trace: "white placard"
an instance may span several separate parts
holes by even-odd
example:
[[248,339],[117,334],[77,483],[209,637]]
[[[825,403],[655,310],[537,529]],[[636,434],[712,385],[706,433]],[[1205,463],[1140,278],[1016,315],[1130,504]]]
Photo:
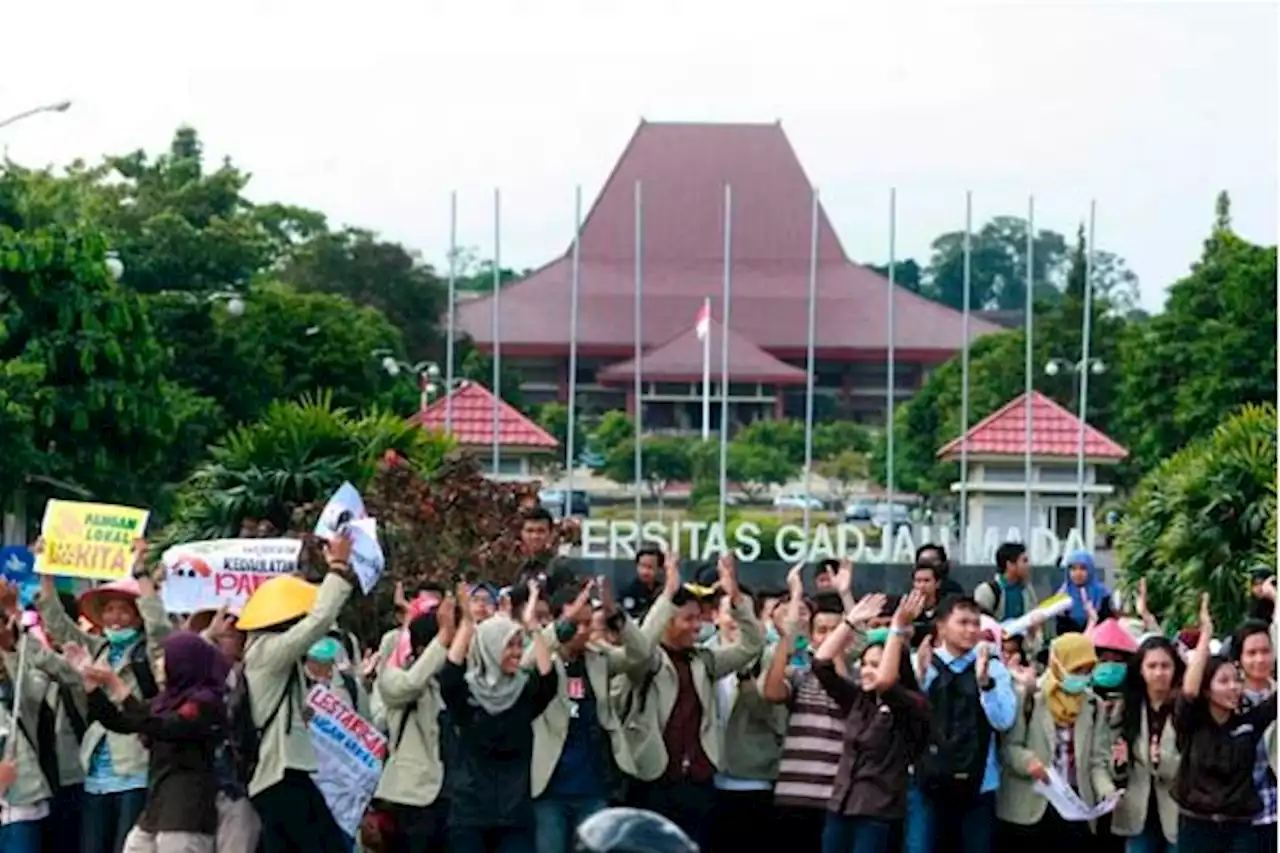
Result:
[[1046,783],[1038,781],[1033,782],[1033,790],[1042,795],[1064,820],[1071,822],[1088,821],[1094,820],[1114,810],[1121,794],[1117,791],[1094,806],[1088,806],[1053,767],[1046,768],[1049,781]]
[[345,529],[352,537],[351,567],[359,579],[363,593],[367,594],[377,582],[385,567],[385,556],[377,537],[377,519],[367,517],[350,522]]
[[227,606],[229,612],[238,613],[253,592],[267,579],[296,572],[303,540],[290,538],[260,539],[215,540],[187,543],[171,547],[161,556],[166,575],[160,593],[166,609],[169,613],[190,613]]
[[331,539],[348,523],[368,517],[362,497],[356,488],[349,482],[344,482],[330,498],[316,523],[314,534],[318,537],[327,541]]
[[387,752],[387,739],[369,722],[344,703],[338,695],[322,685],[315,685],[308,694],[307,703],[310,714],[309,729],[317,760],[317,771],[311,775],[337,823],[350,836],[355,836],[378,784]]

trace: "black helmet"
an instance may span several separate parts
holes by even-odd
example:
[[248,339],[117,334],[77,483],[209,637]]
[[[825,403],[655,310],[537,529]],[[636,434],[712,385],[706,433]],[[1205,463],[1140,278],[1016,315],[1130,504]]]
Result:
[[612,808],[598,812],[583,822],[577,830],[577,849],[582,853],[698,853],[699,848],[682,830],[669,820],[655,813],[631,808]]

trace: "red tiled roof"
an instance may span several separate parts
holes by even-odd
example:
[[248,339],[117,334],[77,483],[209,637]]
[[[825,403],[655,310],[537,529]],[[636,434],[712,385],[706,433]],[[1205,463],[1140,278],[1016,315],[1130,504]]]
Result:
[[[641,123],[584,222],[581,239],[578,341],[581,353],[624,356],[633,346],[635,183],[641,181],[643,348],[660,345],[690,326],[705,297],[722,316],[724,186],[732,186],[731,311],[733,330],[775,355],[802,355],[806,346],[812,189],[781,125]],[[824,211],[820,210],[816,345],[821,350],[882,354],[887,346],[886,312],[887,284],[882,276],[848,260]],[[500,306],[501,344],[507,354],[569,345],[571,251],[502,290]],[[904,356],[938,362],[951,357],[963,344],[960,312],[897,287],[895,343]],[[491,302],[486,296],[458,306],[458,326],[486,351],[492,346]],[[999,330],[999,326],[972,316],[971,338]]]
[[[1026,451],[1025,436],[1027,404],[1027,395],[1023,394],[974,425],[965,436],[954,439],[939,450],[938,458],[958,457],[963,442],[969,454],[987,456],[1023,456]],[[1032,455],[1042,457],[1077,457],[1079,446],[1080,420],[1061,405],[1037,391],[1032,391]],[[1119,461],[1129,455],[1127,450],[1094,427],[1085,425],[1085,457],[1092,459]]]
[[[670,340],[641,355],[641,376],[643,380],[679,382],[701,382],[703,370],[703,345],[691,321],[688,329]],[[746,337],[730,329],[729,335],[730,381],[782,384],[797,384],[806,382],[806,373],[803,369],[784,363],[763,350]],[[709,359],[712,381],[718,382],[722,374],[721,350],[723,327],[717,318],[710,319],[708,332],[710,345]],[[602,369],[597,375],[602,383],[632,382],[634,377],[634,358]]]
[[[446,421],[446,400],[452,397],[452,431],[460,445],[490,447],[493,442],[493,406],[496,398],[486,387],[471,381],[463,381],[450,394],[431,403],[412,419],[426,428],[444,431]],[[499,445],[505,447],[555,449],[559,442],[545,430],[505,402],[498,399],[499,411]]]

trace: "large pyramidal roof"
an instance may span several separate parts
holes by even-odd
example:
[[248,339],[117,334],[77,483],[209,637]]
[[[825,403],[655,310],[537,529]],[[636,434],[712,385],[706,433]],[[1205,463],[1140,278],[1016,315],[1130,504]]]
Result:
[[[731,329],[778,357],[802,356],[806,347],[812,208],[812,187],[780,124],[695,124],[642,122],[585,218],[581,238],[578,344],[583,355],[626,356],[632,354],[635,275],[636,186],[640,184],[643,282],[642,349],[664,343],[691,326],[704,298],[711,297],[713,317],[722,321],[725,186],[732,187]],[[848,260],[825,211],[820,209],[817,325],[815,339],[823,357],[883,357],[887,346],[885,278]],[[503,352],[512,355],[560,352],[569,342],[571,247],[564,254],[501,292],[499,324]],[[898,358],[928,362],[944,361],[962,347],[961,313],[899,288],[895,291]],[[459,305],[458,326],[486,350],[492,347],[491,296]],[[996,326],[971,317],[971,336],[999,330]]]

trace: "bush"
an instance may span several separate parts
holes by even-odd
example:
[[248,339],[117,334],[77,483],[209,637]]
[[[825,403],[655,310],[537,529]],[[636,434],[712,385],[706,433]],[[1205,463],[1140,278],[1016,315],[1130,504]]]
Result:
[[1216,628],[1225,631],[1234,628],[1245,615],[1248,604],[1248,570],[1256,565],[1274,566],[1276,559],[1276,513],[1277,415],[1273,405],[1250,405],[1229,416],[1211,434],[1164,461],[1141,481],[1117,529],[1117,546],[1126,585],[1133,589],[1139,578],[1146,577],[1150,610],[1179,626],[1194,621],[1201,592],[1210,593]]

